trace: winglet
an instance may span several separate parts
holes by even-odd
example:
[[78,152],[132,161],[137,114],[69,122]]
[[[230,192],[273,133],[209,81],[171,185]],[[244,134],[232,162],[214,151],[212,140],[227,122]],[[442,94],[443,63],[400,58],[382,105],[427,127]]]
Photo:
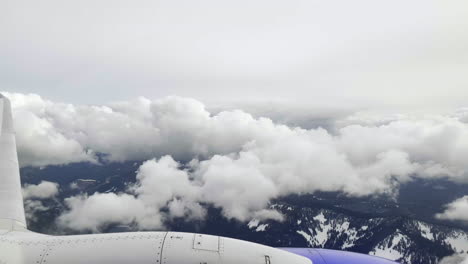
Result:
[[15,136],[13,125],[13,121],[10,101],[0,93],[0,229],[15,229],[18,227],[26,227],[26,224],[21,186]]

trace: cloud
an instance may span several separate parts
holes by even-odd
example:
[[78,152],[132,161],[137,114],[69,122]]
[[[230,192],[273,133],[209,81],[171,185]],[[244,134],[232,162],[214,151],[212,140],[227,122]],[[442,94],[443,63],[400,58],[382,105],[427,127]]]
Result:
[[[205,209],[201,204],[211,204],[216,207],[221,208],[223,213],[227,218],[245,221],[254,217],[263,220],[269,219],[282,220],[282,215],[273,210],[266,209],[270,199],[277,196],[274,184],[259,172],[251,172],[256,169],[254,165],[246,169],[244,162],[253,162],[243,158],[236,160],[225,157],[215,156],[212,160],[192,165],[191,169],[196,171],[191,174],[169,156],[165,156],[158,160],[150,160],[141,165],[138,171],[136,184],[127,189],[129,193],[113,194],[103,194],[97,193],[88,197],[83,195],[65,199],[69,210],[59,217],[59,224],[64,227],[80,230],[87,230],[96,231],[110,223],[136,224],[141,229],[163,228],[165,220],[177,217],[183,217],[187,220],[194,219],[203,219],[205,215]],[[107,208],[102,211],[98,208]]]
[[442,259],[439,263],[440,264],[468,264],[468,255],[466,254],[454,254],[456,255],[449,256]]
[[37,199],[42,199],[53,198],[59,193],[58,184],[56,183],[45,181],[43,181],[37,185],[30,184],[26,184],[23,188],[22,190],[23,194],[23,198],[26,200]]
[[201,182],[201,192],[203,201],[210,203],[223,209],[224,215],[228,218],[234,218],[243,221],[247,221],[253,214],[262,210],[268,206],[270,200],[278,196],[278,190],[274,183],[269,177],[265,177],[260,168],[260,160],[255,156],[248,153],[242,153],[237,157],[215,156],[209,160],[202,162],[196,166],[195,178]]
[[42,200],[49,199],[53,198],[58,195],[59,191],[59,185],[56,183],[45,181],[43,181],[36,185],[32,184],[26,184],[22,189],[23,197],[24,201],[24,205],[27,221],[37,221],[37,213],[45,211],[51,209],[44,205]]
[[[113,193],[98,193],[91,196],[78,196],[65,199],[65,203],[72,209],[59,217],[57,222],[62,226],[77,230],[85,230],[98,231],[98,228],[112,223],[131,224],[138,219],[142,219],[143,222],[146,215],[145,214],[145,209],[143,204],[133,196],[126,194],[122,194],[118,195]],[[160,225],[158,215],[153,215],[151,217],[154,227]]]
[[[463,157],[468,156],[468,125],[464,119],[463,109],[454,114],[442,115],[399,115],[385,116],[357,114],[336,120],[333,129],[294,127],[276,123],[268,118],[256,117],[242,110],[219,111],[215,114],[210,113],[202,102],[193,99],[173,96],[154,100],[143,98],[101,106],[75,105],[51,102],[36,95],[8,94],[13,103],[21,164],[39,166],[84,161],[96,162],[96,153],[104,154],[106,161],[147,160],[138,171],[137,184],[125,194],[119,194],[113,197],[98,194],[69,200],[70,214],[83,208],[99,214],[92,205],[102,198],[115,205],[122,198],[126,204],[131,200],[141,208],[141,214],[131,221],[144,228],[161,227],[166,219],[179,216],[202,218],[205,203],[220,208],[225,217],[245,221],[257,215],[268,215],[277,219],[282,218],[268,208],[272,199],[291,194],[313,193],[319,191],[339,191],[351,196],[384,195],[397,195],[399,185],[417,177],[424,178],[444,177],[457,182],[468,182],[468,166]],[[109,211],[110,218],[97,218],[90,226],[101,225],[107,221],[114,221],[114,211]],[[45,151],[47,144],[52,144],[51,151]],[[25,120],[19,116],[31,116]],[[72,221],[64,221],[66,226]]]
[[17,142],[17,146],[20,158],[20,165],[27,166],[40,166],[66,164],[71,162],[90,161],[94,160],[92,156],[83,147],[77,140],[64,134],[63,129],[54,116],[59,113],[74,113],[74,108],[72,105],[58,104],[42,99],[40,96],[31,94],[27,95],[5,93],[12,103]]
[[444,212],[436,215],[437,218],[450,220],[461,221],[468,223],[468,196],[464,196],[464,197],[458,199],[446,205],[446,208]]
[[26,216],[26,218],[28,221],[29,222],[38,220],[37,213],[40,212],[46,211],[50,209],[44,205],[42,201],[38,200],[25,200],[24,205]]
[[[169,211],[166,217],[184,217],[187,219],[198,219],[203,218],[205,214],[205,210],[199,203],[201,191],[197,184],[193,184],[187,171],[181,168],[181,164],[177,163],[171,156],[165,156],[157,160],[149,160],[142,164],[138,170],[136,184],[130,188],[134,194],[145,206],[151,210],[157,210],[157,212],[167,207]],[[152,224],[143,223],[139,224],[144,228]]]
[[180,165],[169,156],[165,156],[158,160],[150,160],[141,165],[137,174],[137,182],[126,191],[130,193],[96,193],[90,196],[83,195],[67,198],[65,202],[69,209],[57,219],[60,226],[76,230],[89,230],[95,232],[108,225],[114,223],[136,225],[141,229],[159,229],[164,227],[164,221],[169,218],[180,217],[187,219],[200,219],[204,217],[205,209],[197,201],[200,196],[198,187],[190,183],[187,172],[179,168]]
[[[155,229],[164,228],[164,222],[169,219],[182,217],[186,220],[195,219],[203,219],[206,213],[203,204],[209,204],[222,209],[223,215],[228,218],[244,221],[254,218],[261,220],[272,219],[282,221],[284,216],[274,210],[267,209],[271,198],[277,197],[276,186],[258,170],[255,160],[248,160],[254,157],[241,157],[233,159],[227,157],[215,156],[211,160],[199,163],[193,162],[190,169],[195,171],[190,173],[170,156],[165,156],[157,160],[149,160],[142,164],[138,170],[136,183],[128,189],[128,193],[115,194],[111,193],[96,193],[90,196],[83,195],[67,198],[65,201],[69,209],[59,217],[58,222],[60,226],[77,230],[89,230],[95,232],[108,225],[114,223],[136,225],[141,229]],[[251,166],[246,164],[252,162]]]

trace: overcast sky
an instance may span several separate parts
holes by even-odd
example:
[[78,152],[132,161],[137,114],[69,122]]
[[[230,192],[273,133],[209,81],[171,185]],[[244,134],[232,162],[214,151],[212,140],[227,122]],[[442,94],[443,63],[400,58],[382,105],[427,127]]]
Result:
[[77,103],[94,104],[126,99],[142,95],[152,99],[170,95],[188,96],[208,102],[249,102],[278,100],[297,101],[307,104],[359,104],[440,105],[461,106],[468,98],[468,1],[401,0],[391,1],[314,1],[239,0],[235,1],[201,0],[146,1],[90,0],[77,1],[45,0],[40,1],[0,0],[0,88],[5,91],[26,93],[34,92],[55,100]]

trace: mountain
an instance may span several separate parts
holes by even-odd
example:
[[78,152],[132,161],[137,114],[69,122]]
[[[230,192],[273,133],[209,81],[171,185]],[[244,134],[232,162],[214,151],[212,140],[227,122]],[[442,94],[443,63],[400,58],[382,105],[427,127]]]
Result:
[[252,232],[261,233],[266,238],[262,242],[275,241],[275,246],[303,246],[338,249],[371,254],[400,261],[402,263],[415,264],[424,263],[429,264],[436,263],[441,258],[455,252],[462,253],[468,252],[468,232],[460,229],[442,226],[402,217],[369,218],[327,209],[298,207],[290,204],[276,204],[272,206],[288,217],[283,223],[275,222],[269,222],[263,223],[256,220],[250,221],[247,225]]

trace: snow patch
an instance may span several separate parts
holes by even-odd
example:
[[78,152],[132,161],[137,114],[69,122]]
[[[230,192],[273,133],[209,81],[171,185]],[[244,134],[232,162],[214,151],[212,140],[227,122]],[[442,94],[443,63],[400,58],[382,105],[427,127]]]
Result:
[[262,232],[266,231],[266,228],[270,225],[266,224],[261,224],[263,225],[259,225],[256,229],[256,232]]
[[310,235],[306,232],[302,230],[297,230],[299,231],[295,231],[299,234],[304,237],[306,241],[307,241],[309,245],[313,245],[313,240],[311,235]]
[[323,223],[327,220],[324,215],[322,211],[321,213],[314,217],[312,218],[315,220],[320,221],[318,222]]
[[391,260],[398,260],[402,258],[403,256],[399,251],[391,249],[392,248],[384,249],[377,248],[373,250],[375,251],[370,252],[370,255],[376,256],[384,258]]
[[[392,260],[399,260],[403,258],[404,254],[398,250],[400,244],[404,242],[408,241],[408,238],[397,230],[397,232],[392,236],[390,236],[385,239],[376,246],[369,254],[372,255]],[[406,262],[409,263],[411,262]]]
[[430,227],[426,224],[419,222],[418,221],[418,225],[421,232],[421,234],[423,237],[432,241],[434,241],[434,237],[432,231],[431,233]]
[[342,249],[345,249],[353,247],[355,244],[354,242],[358,240],[360,238],[358,235],[358,231],[354,229],[348,229],[343,232],[347,235],[347,238],[342,247]]
[[252,219],[248,224],[249,229],[252,229],[258,226],[260,222],[258,219]]

